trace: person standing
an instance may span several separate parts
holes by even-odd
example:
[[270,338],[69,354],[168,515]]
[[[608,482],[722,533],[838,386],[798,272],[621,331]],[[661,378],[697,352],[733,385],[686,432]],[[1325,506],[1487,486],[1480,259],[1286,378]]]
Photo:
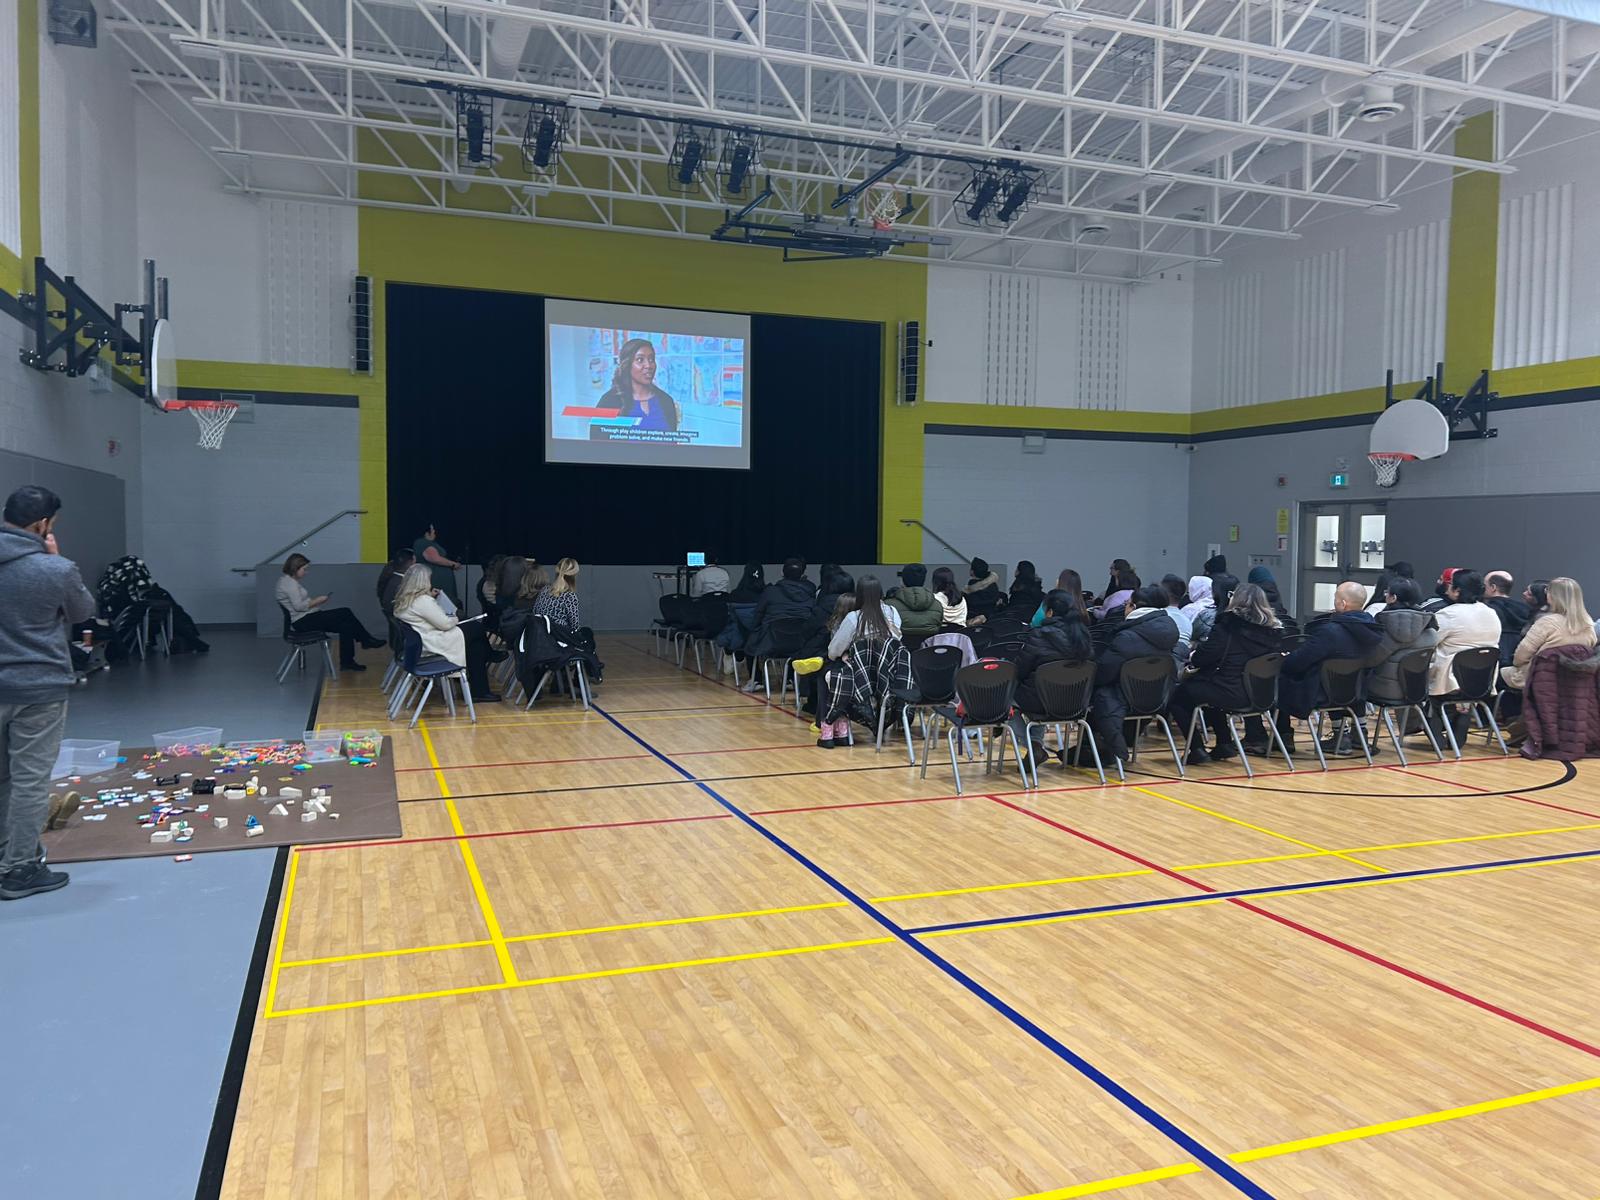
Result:
[[416,561],[427,565],[430,569],[433,588],[443,592],[451,601],[452,611],[460,606],[460,597],[456,590],[455,573],[463,565],[447,555],[437,539],[437,529],[431,521],[422,535],[412,546]]
[[65,726],[68,690],[75,682],[68,641],[68,628],[95,615],[96,600],[83,584],[77,565],[60,555],[53,531],[61,501],[51,490],[27,485],[14,491],[6,500],[0,522],[0,900],[18,899],[66,886],[69,876],[44,865],[39,838],[48,818],[48,786]]

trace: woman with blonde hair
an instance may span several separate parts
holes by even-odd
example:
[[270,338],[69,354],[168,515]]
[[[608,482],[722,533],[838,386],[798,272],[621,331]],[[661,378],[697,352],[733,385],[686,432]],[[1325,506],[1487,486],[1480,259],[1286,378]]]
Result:
[[[446,614],[438,602],[429,567],[419,562],[407,570],[395,595],[394,617],[418,633],[425,653],[435,655],[466,669],[474,703],[496,702],[501,698],[490,690],[487,679],[486,664],[493,656],[480,620],[461,622],[457,617]],[[503,661],[505,653],[500,651],[498,658]]]
[[563,625],[575,632],[580,626],[580,612],[577,591],[577,578],[580,570],[578,562],[569,557],[562,557],[556,565],[554,578],[550,585],[542,591],[534,602],[533,611],[536,615],[549,617],[552,622]]
[[1547,595],[1548,609],[1540,613],[1527,629],[1514,654],[1512,665],[1502,669],[1501,677],[1506,686],[1521,691],[1525,685],[1530,664],[1540,652],[1556,647],[1573,645],[1592,648],[1597,644],[1594,620],[1586,609],[1581,586],[1571,577],[1558,577],[1549,581]]

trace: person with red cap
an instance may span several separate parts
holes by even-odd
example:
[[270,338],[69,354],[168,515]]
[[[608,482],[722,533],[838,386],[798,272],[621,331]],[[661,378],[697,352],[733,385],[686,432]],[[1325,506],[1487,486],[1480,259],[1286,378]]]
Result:
[[1448,593],[1454,576],[1466,568],[1449,567],[1441,570],[1434,589],[1434,596],[1428,600],[1421,606],[1423,611],[1438,612],[1452,603]]

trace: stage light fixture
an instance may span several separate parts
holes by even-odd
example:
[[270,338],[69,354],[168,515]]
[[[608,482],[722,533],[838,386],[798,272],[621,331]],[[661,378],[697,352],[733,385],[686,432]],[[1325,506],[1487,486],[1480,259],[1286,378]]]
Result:
[[758,134],[745,130],[731,130],[724,133],[721,146],[721,159],[717,173],[722,179],[724,192],[731,196],[743,195],[752,172],[760,168],[760,140]]
[[553,174],[565,144],[568,127],[568,108],[560,103],[533,102],[529,106],[522,136],[521,150],[524,167],[530,174]]
[[466,90],[460,90],[456,97],[456,146],[458,167],[471,169],[489,165],[494,161],[492,144],[493,130],[493,98]]
[[982,225],[991,207],[1000,194],[1003,184],[1002,174],[997,168],[990,166],[975,166],[971,177],[954,201],[957,219],[966,225]]
[[669,154],[668,171],[668,184],[673,190],[686,193],[698,190],[702,173],[708,134],[693,124],[682,124],[676,127],[673,145]]
[[1027,209],[1042,186],[1042,172],[1016,166],[1010,169],[1002,183],[1003,197],[993,217],[1002,225],[1007,224]]

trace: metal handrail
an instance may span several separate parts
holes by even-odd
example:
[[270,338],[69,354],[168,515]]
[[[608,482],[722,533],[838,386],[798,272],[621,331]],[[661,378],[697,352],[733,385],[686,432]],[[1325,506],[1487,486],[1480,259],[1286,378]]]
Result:
[[964,554],[937,533],[929,528],[920,520],[902,518],[901,523],[905,525],[918,527],[942,546],[954,554],[959,562],[967,563],[971,561],[970,557]]
[[257,562],[254,566],[231,568],[232,573],[244,575],[252,574],[261,566],[273,563],[283,554],[307,543],[311,537],[346,517],[353,515],[365,515],[369,510],[353,509],[339,512]]

